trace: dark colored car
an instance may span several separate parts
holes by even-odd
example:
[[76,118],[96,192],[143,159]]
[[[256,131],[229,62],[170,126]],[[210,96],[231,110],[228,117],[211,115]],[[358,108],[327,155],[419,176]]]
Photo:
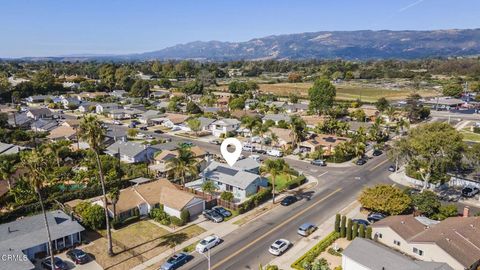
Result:
[[395,165],[391,165],[388,167],[388,171],[393,172],[395,172],[398,168],[397,169]]
[[366,160],[362,158],[363,159],[359,159],[356,161],[356,165],[361,165],[359,166],[366,164],[367,161]]
[[462,196],[470,198],[470,197],[474,197],[480,190],[476,187],[471,186],[467,186],[462,189]]
[[267,152],[266,150],[262,149],[260,149],[254,148],[253,152],[257,152],[256,153],[265,155]]
[[285,197],[281,202],[281,205],[286,206],[288,206],[296,202],[297,200],[298,199],[294,196],[289,196]]
[[211,209],[213,210],[219,214],[224,217],[229,217],[233,214],[230,211],[220,206],[216,206]]
[[372,154],[374,156],[379,156],[383,154],[383,152],[382,151],[377,149],[378,150],[374,150]]
[[[67,264],[61,259],[57,257],[54,257],[54,270],[67,270],[68,268]],[[49,257],[45,259],[44,259],[41,264],[44,269],[48,269],[51,270],[52,268],[51,261]]]
[[325,166],[327,165],[325,161],[320,159],[315,160],[311,161],[311,164],[317,166]]
[[368,222],[373,223],[381,220],[385,218],[387,216],[381,213],[370,213],[367,218]]
[[169,258],[160,268],[160,270],[173,270],[178,268],[186,263],[190,260],[191,256],[184,253],[178,253]]
[[216,223],[222,222],[223,221],[223,217],[217,212],[213,210],[204,210],[203,213],[204,216],[208,219]]
[[71,259],[75,264],[84,264],[88,262],[89,260],[89,258],[87,254],[83,251],[79,249],[71,249],[66,253],[67,257]]
[[363,224],[363,225],[367,226],[371,225],[369,224],[371,223],[366,220],[362,219],[353,219],[352,221],[353,223],[357,223],[359,225]]
[[140,130],[144,130],[144,131],[149,129],[145,126],[139,128]]
[[153,132],[158,134],[162,134],[165,133],[161,130],[155,130]]
[[191,142],[184,142],[180,144],[182,145],[180,146],[185,147],[191,147],[195,145]]

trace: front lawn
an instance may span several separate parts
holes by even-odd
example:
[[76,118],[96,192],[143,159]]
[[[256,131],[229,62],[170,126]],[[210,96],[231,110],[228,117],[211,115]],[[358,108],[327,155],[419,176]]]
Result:
[[466,141],[476,142],[480,142],[480,134],[475,133],[464,129],[460,131],[463,136],[463,140]]
[[[289,185],[290,184],[295,181],[297,177],[293,175],[285,173],[283,173],[281,174],[276,176],[275,181],[275,191],[279,192],[285,190]],[[272,180],[271,175],[268,179],[270,184],[272,184]]]

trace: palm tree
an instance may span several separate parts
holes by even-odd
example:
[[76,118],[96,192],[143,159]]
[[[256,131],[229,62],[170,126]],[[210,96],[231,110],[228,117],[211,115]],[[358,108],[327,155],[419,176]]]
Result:
[[86,115],[83,119],[80,124],[80,137],[88,143],[90,147],[93,151],[95,155],[98,170],[100,185],[101,183],[103,200],[105,205],[104,209],[106,222],[107,235],[108,245],[108,249],[107,251],[109,256],[113,256],[113,251],[111,231],[108,210],[107,192],[106,191],[104,177],[101,163],[99,153],[101,151],[105,136],[106,131],[102,126],[100,121],[98,120],[96,116],[90,115]]
[[68,142],[66,141],[58,141],[60,142],[55,142],[47,144],[46,147],[48,151],[49,152],[53,154],[54,154],[56,160],[57,166],[58,167],[60,167],[61,160],[60,153],[64,146],[68,145]]
[[292,148],[295,149],[297,145],[298,142],[304,138],[306,125],[304,121],[299,117],[295,115],[290,117],[290,122],[289,127],[290,131],[290,135],[292,139]]
[[212,195],[215,190],[217,189],[213,181],[207,180],[202,184],[201,188],[204,193],[208,193],[208,194]]
[[39,150],[35,149],[30,152],[26,152],[21,158],[21,162],[28,171],[27,172],[28,181],[34,190],[38,197],[44,219],[45,226],[47,234],[48,242],[48,246],[52,268],[53,270],[54,263],[54,259],[52,243],[51,235],[46,213],[45,208],[43,202],[42,193],[42,189],[47,181],[48,177],[48,172],[52,167],[49,161],[53,159],[46,153],[39,152]]
[[395,115],[397,114],[396,110],[393,106],[389,106],[385,111],[385,116],[386,114],[390,122],[393,122],[395,119]]
[[275,203],[275,182],[276,178],[279,174],[283,173],[287,170],[288,166],[285,161],[284,159],[267,159],[261,168],[261,172],[265,175],[268,174],[271,176],[272,182],[272,202]]
[[254,133],[260,137],[260,147],[262,150],[263,146],[263,142],[264,136],[270,130],[269,126],[260,122],[255,126],[254,131]]
[[13,189],[12,188],[11,179],[10,180],[11,175],[15,173],[16,171],[16,169],[13,162],[10,159],[6,158],[0,162],[0,181],[6,181],[8,185],[9,190]]
[[113,188],[109,191],[108,196],[112,204],[113,208],[113,219],[117,218],[116,217],[116,205],[119,199],[120,193],[119,189],[116,187],[114,188]]
[[185,186],[185,177],[187,173],[191,176],[195,176],[198,175],[198,169],[196,160],[194,155],[190,148],[184,147],[179,147],[178,152],[178,156],[168,160],[167,167],[168,170],[172,170],[177,177],[181,177],[182,183],[181,181],[182,186]]
[[366,148],[364,143],[362,142],[357,142],[355,145],[355,153],[358,158],[361,158],[365,153]]
[[277,134],[271,132],[270,134],[270,138],[272,142],[275,145],[273,146],[277,146],[279,142],[279,138]]

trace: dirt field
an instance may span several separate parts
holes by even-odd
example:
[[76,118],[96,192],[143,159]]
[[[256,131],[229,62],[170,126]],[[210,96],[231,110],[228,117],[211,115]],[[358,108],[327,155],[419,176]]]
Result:
[[[337,100],[355,100],[359,98],[363,101],[369,102],[373,102],[377,100],[381,97],[385,97],[390,100],[398,100],[405,99],[414,90],[408,89],[390,89],[356,85],[345,85],[336,85],[337,91]],[[295,93],[300,96],[307,97],[308,93],[308,89],[312,86],[312,83],[280,83],[278,84],[260,84],[260,91],[267,93],[271,93],[282,96],[287,96],[291,93]],[[423,97],[430,97],[438,95],[437,91],[431,90],[421,90],[417,92]]]

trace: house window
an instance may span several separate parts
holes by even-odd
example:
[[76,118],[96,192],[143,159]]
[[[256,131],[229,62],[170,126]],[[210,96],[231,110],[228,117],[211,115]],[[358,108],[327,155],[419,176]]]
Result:
[[226,184],[226,191],[232,192],[233,190],[233,186]]
[[413,249],[413,253],[417,254],[421,256],[423,255],[423,250],[418,249],[414,247]]
[[381,233],[377,233],[374,235],[378,238],[382,238],[382,234]]
[[393,242],[395,245],[400,246],[400,241],[394,240]]

